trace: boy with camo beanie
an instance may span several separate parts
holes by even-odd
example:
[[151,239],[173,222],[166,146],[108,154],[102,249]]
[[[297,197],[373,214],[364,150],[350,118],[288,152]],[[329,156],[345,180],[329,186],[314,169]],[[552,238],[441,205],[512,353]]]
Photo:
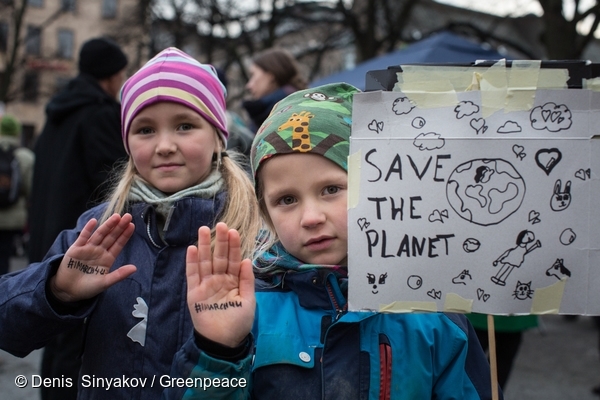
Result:
[[293,93],[276,104],[269,116],[261,126],[254,140],[251,154],[252,168],[255,176],[262,163],[274,155],[298,152],[303,153],[320,154],[331,160],[345,170],[347,170],[347,158],[349,151],[349,141],[351,130],[352,96],[360,91],[351,85],[343,83],[336,83]]
[[[263,218],[267,221],[270,233],[254,262],[255,294],[247,289],[254,279],[239,277],[236,293],[245,292],[245,299],[256,302],[256,311],[250,307],[229,308],[216,315],[203,313],[193,324],[200,335],[209,326],[219,328],[211,333],[219,339],[210,346],[211,363],[198,362],[191,371],[197,376],[209,376],[225,370],[231,379],[245,379],[249,387],[236,391],[235,398],[336,399],[440,399],[487,400],[492,398],[489,364],[473,330],[463,314],[421,313],[408,314],[348,311],[347,288],[348,276],[347,259],[348,241],[347,198],[348,188],[347,162],[351,129],[353,96],[360,92],[350,85],[338,83],[295,92],[279,102],[259,130],[252,147],[252,169]],[[250,330],[255,342],[254,353],[239,345],[233,359],[231,346],[221,338],[234,332],[248,343]],[[206,279],[219,279],[219,271],[207,274]],[[237,259],[229,267],[239,269]],[[367,281],[365,276],[352,276],[358,280]],[[224,234],[221,243],[228,243]]]

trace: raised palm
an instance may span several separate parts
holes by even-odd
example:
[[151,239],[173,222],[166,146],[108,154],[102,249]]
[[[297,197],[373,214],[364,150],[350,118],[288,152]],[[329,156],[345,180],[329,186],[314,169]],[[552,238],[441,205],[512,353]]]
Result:
[[186,258],[186,269],[188,290],[187,295],[188,305],[195,329],[204,337],[227,346],[234,347],[240,344],[250,331],[253,323],[255,310],[254,277],[251,263],[249,259],[241,260],[240,236],[236,230],[228,229],[227,225],[221,222],[216,225],[216,239],[213,253],[211,249],[210,229],[206,227],[201,227],[198,232],[198,245],[188,247]]
[[115,260],[132,235],[134,230],[131,214],[126,214],[122,216],[115,214],[94,230],[98,222],[94,219],[90,220],[84,227],[77,239],[66,252],[55,276],[51,278],[50,286],[53,293],[58,299],[67,302],[75,301],[92,298],[116,283],[130,275],[137,269],[132,265],[125,265],[113,271],[109,272]]

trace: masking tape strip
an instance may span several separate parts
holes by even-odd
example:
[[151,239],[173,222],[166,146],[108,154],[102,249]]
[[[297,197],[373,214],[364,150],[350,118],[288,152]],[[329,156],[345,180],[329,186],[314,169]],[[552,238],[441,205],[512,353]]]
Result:
[[540,73],[541,61],[537,60],[532,61],[526,60],[513,60],[508,75],[508,88],[505,109],[506,112],[529,110],[533,107]]
[[435,108],[453,106],[459,102],[455,91],[452,85],[447,81],[422,81],[420,82],[410,82],[403,84],[402,91],[418,108]]
[[455,66],[449,66],[413,65],[401,65],[403,72],[397,74],[398,81],[395,87],[401,90],[404,84],[418,82],[430,82],[434,81],[441,82],[448,82],[456,92],[461,92],[466,90],[471,85],[473,72],[484,69],[480,67],[466,66],[461,67]]
[[600,77],[596,77],[596,78],[587,79],[583,79],[583,89],[588,89],[596,92],[600,91]]
[[444,311],[449,312],[467,313],[471,313],[473,304],[473,299],[466,299],[455,293],[450,293],[446,295],[444,307]]
[[531,309],[531,314],[558,314],[564,291],[567,279],[564,278],[552,285],[542,288],[535,289]]
[[348,156],[348,209],[352,209],[357,207],[359,203],[360,197],[360,187],[361,161],[362,157],[360,148],[358,151]]
[[[431,108],[452,106],[458,103],[456,93],[472,90],[480,90],[482,94],[482,114],[484,118],[499,110],[511,111],[530,110],[533,106],[537,89],[566,89],[569,77],[567,69],[542,69],[540,60],[512,60],[510,69],[506,67],[506,60],[502,59],[489,67],[466,66],[462,67],[450,66],[401,65],[403,72],[397,74],[397,82],[392,90],[404,92],[419,108]],[[587,84],[600,91],[600,77],[597,81],[591,80]]]
[[438,312],[437,306],[435,302],[406,301],[397,301],[386,305],[380,305],[379,312],[401,313],[420,312],[424,311],[429,312]]
[[486,118],[499,110],[503,109],[505,104],[505,100],[507,96],[507,80],[506,61],[503,59],[497,62],[481,74],[480,88],[481,92],[482,112],[483,118]]
[[539,89],[568,89],[568,85],[569,75],[567,69],[540,69],[537,87]]

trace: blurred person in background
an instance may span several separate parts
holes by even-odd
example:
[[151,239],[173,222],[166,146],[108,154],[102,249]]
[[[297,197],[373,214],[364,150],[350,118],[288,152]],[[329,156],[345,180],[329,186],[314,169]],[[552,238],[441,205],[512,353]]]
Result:
[[301,72],[298,62],[290,52],[282,48],[275,47],[264,50],[254,57],[249,68],[250,78],[245,87],[253,99],[244,101],[242,105],[252,122],[251,129],[255,132],[269,115],[274,105],[279,101],[295,91],[307,89],[307,82]]
[[[249,162],[250,150],[254,136],[254,132],[250,130],[245,122],[239,114],[233,110],[227,109],[226,111],[227,125],[229,136],[227,143],[227,150],[234,150],[245,155],[244,163],[247,171],[250,171]],[[224,70],[217,68],[216,70],[219,79],[227,91],[228,81]]]
[[0,275],[8,273],[10,269],[10,258],[15,252],[15,241],[23,234],[27,224],[27,204],[30,196],[35,154],[29,149],[20,145],[21,123],[14,117],[10,115],[4,115],[0,121]]
[[[117,97],[125,78],[126,56],[120,47],[110,39],[100,37],[88,40],[81,46],[78,64],[79,74],[68,82],[67,86],[52,98],[46,107],[46,122],[34,148],[36,162],[34,171],[29,222],[30,232],[29,259],[30,263],[42,261],[56,238],[61,231],[75,227],[78,217],[86,210],[102,202],[108,195],[110,174],[117,162],[127,157],[121,138],[120,104]],[[77,382],[81,362],[80,357],[83,344],[83,326],[79,326],[56,337],[44,349],[41,372],[43,378],[71,378],[73,382]],[[77,384],[70,388],[42,387],[42,400],[71,400],[77,397]]]

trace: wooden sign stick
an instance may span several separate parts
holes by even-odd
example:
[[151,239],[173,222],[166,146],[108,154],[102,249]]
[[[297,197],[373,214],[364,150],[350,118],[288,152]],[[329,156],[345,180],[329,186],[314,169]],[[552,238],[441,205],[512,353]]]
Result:
[[499,400],[498,386],[497,369],[496,352],[495,333],[494,320],[493,315],[488,314],[487,317],[488,343],[489,359],[491,375],[492,395],[492,400]]

